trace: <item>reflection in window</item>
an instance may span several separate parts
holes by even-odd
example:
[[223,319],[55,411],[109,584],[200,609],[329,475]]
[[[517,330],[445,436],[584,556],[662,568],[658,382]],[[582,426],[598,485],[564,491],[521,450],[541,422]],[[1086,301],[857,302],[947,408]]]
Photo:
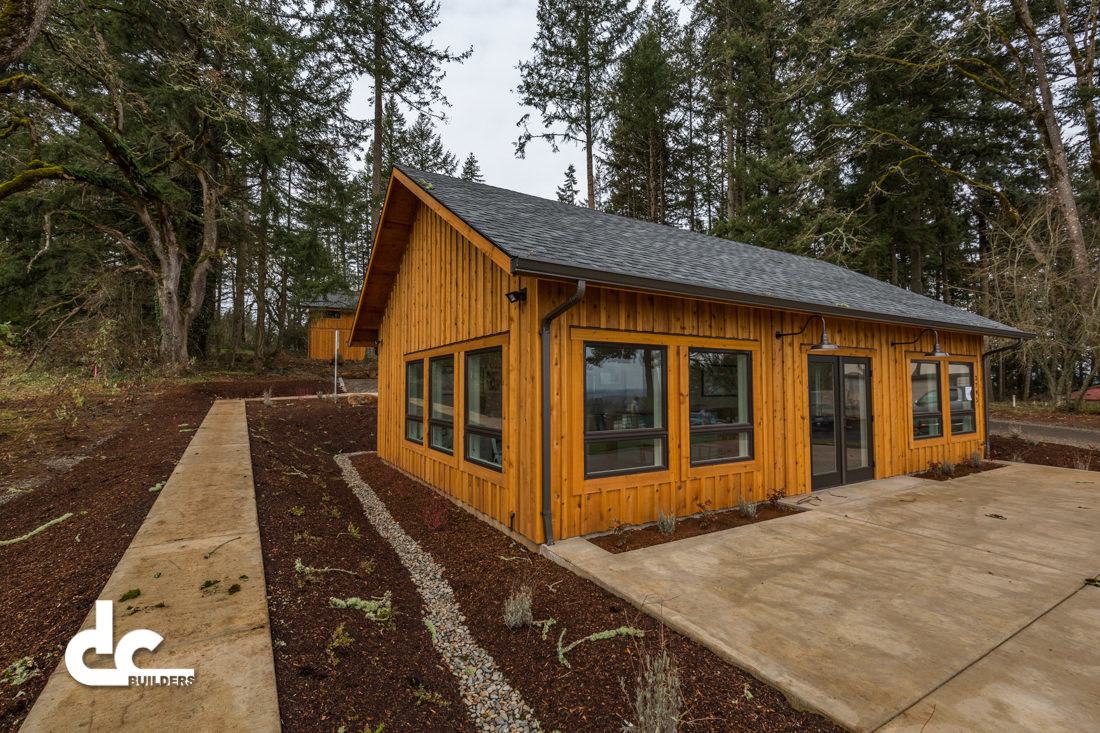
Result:
[[942,408],[940,394],[940,362],[913,360],[911,364],[911,394],[913,402],[913,431],[914,438],[938,437],[943,435]]
[[752,436],[750,356],[747,352],[716,350],[690,349],[689,354],[689,411],[691,464],[696,465],[747,459],[752,458]]
[[584,399],[585,450],[585,474],[589,477],[664,468],[667,463],[667,434],[665,398],[666,352],[663,347],[587,343],[585,348]]
[[423,361],[407,362],[406,369],[406,407],[405,436],[408,440],[422,444],[424,437],[423,415],[424,365]]
[[949,363],[948,382],[949,405],[952,434],[962,434],[976,432],[976,426],[973,375],[974,366],[970,363]]
[[429,360],[430,411],[429,416],[429,446],[434,449],[453,454],[454,422],[453,406],[454,402],[454,354]]
[[466,402],[465,455],[467,460],[500,470],[502,456],[503,386],[502,347],[492,349],[471,352],[466,355],[465,375],[466,389]]

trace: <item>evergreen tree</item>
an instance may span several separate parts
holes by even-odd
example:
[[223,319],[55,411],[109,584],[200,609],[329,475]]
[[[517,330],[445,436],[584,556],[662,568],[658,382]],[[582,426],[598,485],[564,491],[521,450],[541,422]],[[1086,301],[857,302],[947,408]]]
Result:
[[565,179],[562,185],[557,188],[556,192],[558,201],[563,203],[576,204],[579,191],[575,166],[571,163],[565,171]]
[[518,65],[522,80],[517,89],[523,105],[534,107],[538,111],[544,132],[531,132],[528,113],[517,124],[524,129],[516,145],[516,154],[522,157],[530,140],[537,137],[549,142],[556,152],[559,140],[582,145],[585,151],[588,207],[594,209],[597,198],[596,183],[596,148],[602,142],[609,111],[609,87],[621,48],[629,42],[641,8],[630,9],[628,0],[608,0],[601,2],[586,0],[539,0],[537,12],[538,30],[532,47],[534,58]]
[[458,166],[457,157],[445,148],[428,115],[424,113],[420,113],[415,124],[405,133],[403,162],[422,170],[450,175],[454,175]]
[[471,152],[465,160],[461,172],[460,177],[464,180],[480,183],[484,182],[479,163],[473,153]]

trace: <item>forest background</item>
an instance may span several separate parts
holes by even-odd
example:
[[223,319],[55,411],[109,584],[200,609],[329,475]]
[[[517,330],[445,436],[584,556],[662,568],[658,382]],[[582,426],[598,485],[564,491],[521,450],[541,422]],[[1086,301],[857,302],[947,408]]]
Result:
[[[1038,334],[994,362],[993,397],[1043,398],[1080,408],[1083,389],[1096,382],[1100,332],[1097,235],[1100,212],[1100,126],[1096,108],[1098,1],[979,0],[694,0],[674,9],[664,0],[539,0],[537,32],[515,90],[517,133],[511,140],[485,140],[485,146],[579,146],[584,170],[566,169],[557,190],[559,200],[830,261]],[[293,0],[3,0],[0,20],[0,355],[8,364],[95,365],[101,369],[185,371],[198,361],[268,365],[280,354],[305,349],[305,303],[327,293],[359,289],[390,167],[396,162],[478,181],[483,178],[474,152],[462,159],[444,147],[438,130],[448,107],[440,85],[447,68],[478,51],[433,46],[440,6],[432,0],[345,0],[320,4]],[[373,115],[364,121],[347,113],[352,86],[363,78],[370,84]]]

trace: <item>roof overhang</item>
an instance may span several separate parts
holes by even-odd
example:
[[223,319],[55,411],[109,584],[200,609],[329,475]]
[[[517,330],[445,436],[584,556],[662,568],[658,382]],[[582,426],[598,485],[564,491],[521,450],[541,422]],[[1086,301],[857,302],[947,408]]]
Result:
[[664,280],[639,277],[519,258],[512,258],[511,274],[563,280],[584,279],[590,284],[743,305],[902,325],[1007,338],[1034,339],[1036,334],[1009,328],[991,328],[946,322],[934,319],[915,318],[858,310],[846,307],[824,305],[775,297],[757,295]]

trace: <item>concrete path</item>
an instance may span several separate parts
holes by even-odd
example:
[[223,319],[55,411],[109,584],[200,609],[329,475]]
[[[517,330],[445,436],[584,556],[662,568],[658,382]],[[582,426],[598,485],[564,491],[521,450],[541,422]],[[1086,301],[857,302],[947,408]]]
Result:
[[743,668],[783,690],[798,705],[821,712],[852,730],[931,731],[939,730],[1060,731],[1100,730],[1100,589],[1083,584],[1100,569],[1100,474],[1018,464],[948,482],[935,482],[905,477],[832,489],[811,502],[815,511],[612,556],[581,538],[562,541],[544,550]]
[[[165,638],[155,652],[139,651],[133,659],[139,668],[194,668],[196,680],[192,686],[144,687],[84,687],[70,676],[63,661],[56,669],[20,731],[36,732],[181,730],[198,731],[279,731],[280,723],[244,401],[215,402],[103,590],[99,600],[114,600],[114,643],[132,629],[151,629]],[[88,652],[84,661],[91,668],[114,667],[113,658]],[[119,597],[133,589],[140,589],[140,596],[119,604]],[[81,628],[89,629],[96,623],[94,610]],[[219,581],[204,591],[200,588],[208,581]]]
[[1007,437],[1018,437],[1043,442],[1087,448],[1091,446],[1100,446],[1100,430],[1085,427],[1060,425],[1047,423],[1018,421],[999,419],[990,419],[990,434]]

